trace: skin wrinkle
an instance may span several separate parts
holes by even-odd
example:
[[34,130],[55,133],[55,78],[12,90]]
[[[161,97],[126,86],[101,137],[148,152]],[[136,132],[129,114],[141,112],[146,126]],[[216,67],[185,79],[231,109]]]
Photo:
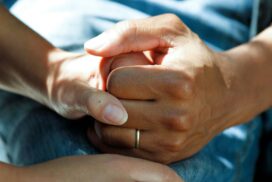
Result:
[[[150,35],[163,33],[176,40],[178,49],[172,49],[163,54],[173,55],[166,63],[165,59],[154,69],[150,66],[137,66],[139,73],[145,74],[144,79],[139,79],[139,75],[126,70],[133,70],[132,66],[114,70],[109,77],[109,84],[113,76],[121,78],[116,83],[123,94],[127,94],[127,103],[131,99],[137,107],[136,96],[148,96],[140,102],[148,102],[155,97],[152,89],[156,88],[160,102],[151,102],[161,108],[166,105],[178,116],[185,115],[187,123],[194,122],[187,131],[179,132],[164,127],[162,122],[153,127],[155,122],[146,122],[150,130],[144,133],[165,144],[165,146],[154,145],[153,152],[146,152],[145,148],[126,150],[122,150],[105,145],[96,135],[95,131],[89,132],[90,138],[94,144],[103,151],[139,157],[165,163],[183,159],[193,155],[213,137],[227,127],[236,124],[245,123],[250,118],[264,110],[272,103],[265,98],[271,97],[271,88],[266,85],[271,85],[271,61],[262,53],[271,52],[271,46],[261,47],[257,45],[253,46],[254,42],[249,43],[220,54],[212,51],[174,15],[162,15],[141,20],[142,25],[151,27],[147,28],[137,29],[137,39],[129,36],[129,31],[124,33],[132,40],[140,40],[141,36],[143,41],[137,41],[133,44],[127,39],[117,38],[118,45],[115,39],[109,39],[107,46],[102,46],[101,50],[93,53],[111,53],[102,57],[111,57],[115,50],[106,50],[119,45],[124,46],[117,54],[122,50],[126,51],[137,50],[142,47],[138,43],[145,43],[149,51],[158,47],[152,47],[153,43],[157,42],[153,37],[163,37],[159,35],[146,37],[146,31],[150,31]],[[48,69],[47,65],[49,60],[42,59],[55,50],[53,46],[31,31],[23,26],[7,27],[1,16],[0,21],[4,23],[3,30],[6,35],[8,29],[14,29],[13,36],[2,36],[22,40],[17,36],[26,34],[22,38],[27,38],[24,46],[32,49],[24,49],[10,41],[4,42],[9,44],[4,47],[17,49],[19,54],[9,54],[17,57],[7,60],[13,62],[10,77],[16,80],[21,85],[14,89],[11,85],[4,85],[8,88],[13,89],[18,93],[32,98],[39,102],[47,102],[54,105],[49,107],[55,108],[55,111],[64,111],[60,114],[66,117],[75,116],[75,107],[71,106],[71,110],[65,110],[68,104],[63,102],[65,96],[72,96],[72,103],[84,110],[86,106],[85,100],[82,93],[90,93],[87,107],[90,107],[83,115],[90,114],[101,122],[105,122],[101,116],[104,101],[119,103],[120,108],[122,106],[118,99],[109,94],[95,88],[88,88],[89,75],[82,71],[90,67],[85,63],[82,69],[74,68],[73,64],[69,64],[70,60],[77,61],[69,57],[62,63],[61,69],[52,71],[61,72],[55,80],[59,80],[52,90],[56,91],[57,98],[53,98],[49,102],[43,83],[49,75],[47,71],[41,72],[42,68]],[[166,74],[173,73],[173,78],[180,74],[168,68],[183,67],[178,71],[189,78],[182,80],[177,79],[178,86],[168,88],[174,94],[172,98],[163,96],[165,92],[159,89],[168,87],[167,79],[162,82],[151,82],[148,76],[152,76],[155,71],[161,72],[161,76]],[[66,171],[68,175],[79,168],[73,166],[76,161],[82,163],[85,170],[92,166],[87,165],[95,160],[97,156],[87,161],[82,158],[75,160],[63,159],[66,166],[70,166],[74,170]],[[184,90],[183,84],[192,84],[195,92],[191,98],[183,99],[186,95],[179,94]],[[201,112],[201,103],[208,103],[214,114],[206,113],[198,120],[196,113]],[[270,45],[271,39],[271,32],[257,37],[257,41]],[[213,65],[221,60],[228,59],[231,63],[236,62],[233,66],[227,62],[224,69],[216,68],[221,66],[219,64]],[[40,175],[53,167],[58,161],[54,161],[46,168],[46,164],[42,164]],[[28,63],[41,67],[28,74],[29,67],[23,67]],[[211,125],[220,131],[207,132],[207,124]],[[137,84],[130,84],[130,91],[124,85],[127,80]],[[146,115],[150,114],[151,108],[144,109]],[[46,64],[41,65],[35,60],[43,60]],[[188,142],[188,146],[184,149],[182,141]],[[232,77],[228,70],[232,69],[236,70],[231,73],[236,75]],[[68,168],[61,168],[57,170],[55,166],[54,171],[61,171]],[[226,109],[230,102],[234,102],[233,106]],[[139,121],[133,121],[134,125],[136,129]],[[15,21],[11,17],[10,21],[13,26]],[[93,74],[102,74],[95,69]],[[262,87],[262,94],[256,91]],[[169,151],[167,157],[162,151]],[[62,50],[59,55],[67,55]],[[96,164],[104,166],[98,160]],[[228,89],[227,83],[233,84]],[[128,93],[138,88],[137,92]],[[179,32],[180,36],[172,36]],[[48,67],[53,70],[58,67]],[[203,86],[209,82],[209,87]],[[101,107],[96,107],[99,101]],[[13,77],[18,74],[21,78]],[[132,29],[132,36],[136,36]],[[112,40],[114,45],[109,45]],[[188,156],[183,154],[188,151]],[[94,71],[88,69],[88,73]],[[234,119],[238,123],[232,123]],[[112,168],[116,174],[120,174]],[[166,175],[170,171],[164,171]],[[129,175],[123,177],[129,179]],[[10,52],[8,48],[4,51]],[[122,36],[122,31],[118,35]],[[131,122],[130,117],[127,122]],[[33,166],[33,170],[38,169]],[[142,90],[138,89],[141,85]],[[75,173],[85,175],[83,173]]]
[[[259,70],[252,70],[251,63],[244,57],[236,58],[232,50],[221,53],[214,52],[207,47],[197,35],[192,32],[185,26],[179,26],[183,23],[177,19],[176,16],[163,15],[143,20],[133,20],[133,26],[137,25],[137,32],[128,30],[124,36],[140,40],[144,39],[146,41],[135,41],[133,45],[128,41],[121,42],[117,43],[126,47],[125,51],[138,50],[143,44],[142,51],[144,51],[147,46],[149,51],[153,51],[152,56],[155,65],[147,67],[137,66],[137,69],[132,67],[119,69],[114,70],[109,76],[108,85],[111,85],[110,93],[116,96],[126,98],[126,101],[135,100],[141,92],[141,101],[149,102],[148,98],[156,98],[156,102],[152,102],[161,110],[156,110],[164,120],[158,120],[150,113],[150,118],[146,118],[144,123],[148,126],[150,135],[160,143],[153,147],[153,155],[144,153],[144,147],[138,151],[122,151],[120,149],[98,144],[100,141],[94,143],[104,152],[111,152],[124,154],[139,157],[164,163],[174,162],[192,156],[202,148],[216,135],[228,127],[248,121],[249,116],[253,117],[257,112],[256,108],[268,108],[263,106],[257,105],[253,102],[249,105],[244,103],[250,101],[262,101],[252,94],[245,95],[243,89],[249,89],[253,94],[255,89],[250,87],[243,80],[253,77],[247,73],[250,68],[253,72]],[[174,47],[169,46],[168,48],[154,46],[153,43],[157,36],[164,40],[166,35],[175,41]],[[129,119],[126,125],[131,125],[137,128],[137,122]],[[168,113],[170,109],[173,113],[171,118],[165,117]],[[186,130],[178,130],[179,122],[181,126],[186,126]],[[115,42],[108,42],[112,45],[111,50],[113,55]],[[243,46],[236,48],[234,52],[240,52]],[[152,113],[154,106],[146,110],[146,112]],[[128,110],[128,115],[133,115],[134,110]],[[108,52],[108,50],[103,50],[100,55],[108,56],[102,53]],[[112,89],[118,85],[120,91]],[[140,107],[136,102],[132,102],[136,107]],[[145,38],[149,34],[154,34],[156,35]],[[117,47],[115,54],[118,55],[119,51]],[[185,141],[186,149],[184,145],[181,139]],[[131,92],[134,88],[138,92]],[[135,82],[129,85],[130,89],[126,83],[130,83]],[[163,151],[168,151],[167,156]],[[243,45],[249,48],[251,45]],[[232,122],[236,118],[236,123]],[[91,136],[95,137],[95,132]],[[94,137],[90,139],[94,142]],[[267,102],[265,99],[261,102]],[[139,118],[142,118],[139,112]],[[153,77],[157,79],[149,79]],[[128,105],[124,106],[128,109]]]
[[[70,53],[56,48],[19,21],[4,8],[0,6],[0,20],[1,24],[0,35],[0,55],[5,54],[5,59],[1,59],[2,66],[6,65],[4,72],[0,71],[0,87],[5,89],[32,99],[49,107],[62,116],[71,119],[79,119],[80,117],[89,115],[102,122],[114,125],[120,125],[127,121],[127,114],[120,101],[112,95],[89,85],[90,75],[100,75],[93,78],[99,78],[103,76],[98,66],[102,61],[98,57],[81,54]],[[94,155],[92,156],[87,156],[65,157],[51,161],[27,167],[21,168],[1,163],[0,177],[0,181],[42,181],[72,181],[76,180],[83,181],[133,181],[131,174],[137,171],[140,175],[134,176],[136,180],[150,181],[150,176],[165,182],[164,175],[169,176],[169,182],[181,181],[177,175],[169,167],[153,162],[123,156],[111,155]],[[105,106],[113,104],[121,110],[123,118],[116,120],[104,120],[103,110]],[[118,170],[118,166],[110,167],[107,164],[111,161],[118,161],[119,167],[123,167],[131,170],[125,172]],[[136,65],[140,63],[137,60],[127,56],[130,65]],[[60,118],[53,114],[54,118]],[[111,169],[105,171],[100,169]],[[122,63],[118,65],[122,68]],[[16,54],[13,53],[16,49]],[[96,83],[95,85],[101,85]]]

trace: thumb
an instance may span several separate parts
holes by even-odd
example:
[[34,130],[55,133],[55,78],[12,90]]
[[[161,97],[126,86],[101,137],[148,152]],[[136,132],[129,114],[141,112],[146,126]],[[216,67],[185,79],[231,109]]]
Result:
[[124,124],[127,120],[128,119],[128,115],[125,109],[119,100],[110,94],[106,92],[90,87],[88,84],[83,83],[79,83],[70,90],[70,94],[65,96],[68,97],[65,101],[70,100],[70,104],[69,102],[64,102],[68,105],[73,105],[74,109],[80,112],[82,112],[93,117],[97,120],[103,123],[113,125],[120,125]]
[[162,15],[153,17],[139,20],[133,20],[121,22],[117,24],[111,29],[90,40],[86,42],[84,46],[86,51],[91,54],[104,57],[109,57],[118,55],[124,53],[145,51],[157,48],[165,48],[173,46],[173,41],[176,36],[181,35],[182,31],[187,30],[186,27],[180,20],[177,16],[169,14]]

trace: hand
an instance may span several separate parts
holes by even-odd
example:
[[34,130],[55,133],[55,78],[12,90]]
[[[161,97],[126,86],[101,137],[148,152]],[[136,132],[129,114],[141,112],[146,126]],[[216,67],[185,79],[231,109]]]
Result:
[[[95,130],[90,129],[89,138],[99,149],[105,152],[116,153],[139,157],[165,163],[176,161],[192,156],[202,148],[216,135],[229,126],[248,121],[251,117],[255,116],[256,112],[251,105],[247,105],[248,97],[237,78],[243,78],[236,71],[235,62],[221,53],[216,53],[211,50],[187,27],[174,15],[164,15],[141,20],[134,20],[119,23],[112,29],[91,40],[85,44],[86,51],[93,54],[107,57],[129,52],[149,50],[156,65],[127,67],[115,70],[109,75],[107,88],[109,92],[121,100],[128,113],[128,122],[118,127],[96,123]],[[135,137],[135,129],[141,129],[140,144],[138,149],[134,149]]]
[[118,67],[133,65],[139,65],[150,64],[150,61],[141,53],[136,53],[128,55],[122,55],[112,58],[103,58],[90,55],[81,55],[68,53],[60,51],[54,56],[54,60],[59,60],[57,61],[51,62],[49,75],[47,81],[49,103],[48,105],[63,116],[72,119],[76,119],[86,115],[90,115],[102,122],[117,125],[126,122],[127,118],[127,114],[120,101],[105,91],[106,84],[108,75],[112,69],[116,69]]
[[[0,35],[0,89],[19,94],[32,99],[53,109],[63,116],[72,119],[76,119],[86,115],[90,115],[102,122],[108,123],[116,125],[126,122],[127,118],[127,113],[119,100],[104,91],[106,79],[110,70],[111,64],[113,61],[99,57],[64,52],[56,48],[9,13],[5,8],[0,6],[0,20],[1,24]],[[143,64],[143,62],[133,59],[138,57],[130,56],[129,64]]]
[[174,171],[166,166],[156,163],[138,159],[115,155],[96,155],[92,156],[67,157],[36,165],[24,168],[20,168],[17,176],[21,176],[20,181],[24,182],[35,181],[46,182],[50,181],[55,182],[62,181],[69,182],[73,182],[77,181],[82,182],[88,182],[92,181],[99,182],[131,182],[135,181],[150,182],[180,182],[182,181],[177,175]]

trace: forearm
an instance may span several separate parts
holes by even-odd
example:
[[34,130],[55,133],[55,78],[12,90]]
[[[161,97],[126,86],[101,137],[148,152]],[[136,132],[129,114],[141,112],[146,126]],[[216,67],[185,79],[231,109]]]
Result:
[[263,102],[265,102],[264,100],[268,101],[266,106],[271,107],[272,105],[272,27],[271,25],[268,29],[260,34],[254,39],[250,42],[249,46],[251,47],[252,55],[252,60],[254,65],[252,66],[256,71],[255,78],[256,88],[255,92],[262,94],[258,96],[263,99]]
[[235,98],[239,101],[243,103],[243,107],[249,109],[248,116],[242,116],[240,122],[238,118],[235,124],[246,122],[245,118],[249,119],[272,106],[272,26],[260,34],[253,39],[248,43],[235,48],[223,53],[223,55],[229,58],[226,62],[222,62],[223,67],[228,67],[228,75],[230,82],[231,88],[240,93],[239,98]]
[[90,115],[100,121],[105,123],[122,124],[127,120],[127,114],[119,100],[108,93],[101,90],[105,88],[107,75],[110,67],[110,61],[106,61],[102,57],[80,54],[66,52],[56,48],[11,15],[5,9],[0,7],[0,20],[1,24],[0,33],[0,89],[3,89],[20,94],[33,99],[47,106],[66,118],[73,119],[81,118],[86,115]]
[[26,26],[14,17],[4,8],[0,6],[0,20],[1,24],[0,33],[0,88],[6,90],[20,94],[34,99],[43,103],[47,102],[42,98],[47,94],[47,77],[49,70],[50,64],[49,60],[56,56],[56,54],[61,51],[57,49]]

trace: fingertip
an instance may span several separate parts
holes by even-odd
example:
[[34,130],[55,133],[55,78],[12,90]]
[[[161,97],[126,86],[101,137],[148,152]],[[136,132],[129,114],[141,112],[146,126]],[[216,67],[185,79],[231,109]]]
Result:
[[99,139],[103,138],[102,137],[101,133],[101,129],[98,122],[96,121],[94,124],[94,130]]
[[99,56],[101,56],[100,49],[96,48],[93,48],[94,44],[93,45],[92,40],[90,40],[85,43],[84,44],[84,50],[88,53],[92,55]]
[[117,52],[119,45],[116,43],[118,42],[118,38],[114,37],[114,35],[110,35],[112,34],[106,31],[99,35],[91,39],[84,43],[84,48],[86,52],[93,55],[105,57],[109,57],[114,56],[119,54],[118,50]]
[[98,50],[102,48],[107,42],[106,37],[107,37],[105,33],[103,33],[91,39],[86,42],[85,41],[84,47],[89,49],[92,50]]
[[85,97],[82,97],[80,103],[82,107],[85,112],[93,117],[97,120],[103,123],[111,125],[120,125],[124,124],[127,120],[128,116],[127,112],[119,100],[115,97],[107,92],[95,89],[92,89],[91,88],[92,92],[88,92]]
[[126,110],[121,106],[116,105],[118,104],[109,103],[104,109],[103,114],[103,118],[109,123],[107,124],[118,125],[123,125],[128,119],[128,114]]

